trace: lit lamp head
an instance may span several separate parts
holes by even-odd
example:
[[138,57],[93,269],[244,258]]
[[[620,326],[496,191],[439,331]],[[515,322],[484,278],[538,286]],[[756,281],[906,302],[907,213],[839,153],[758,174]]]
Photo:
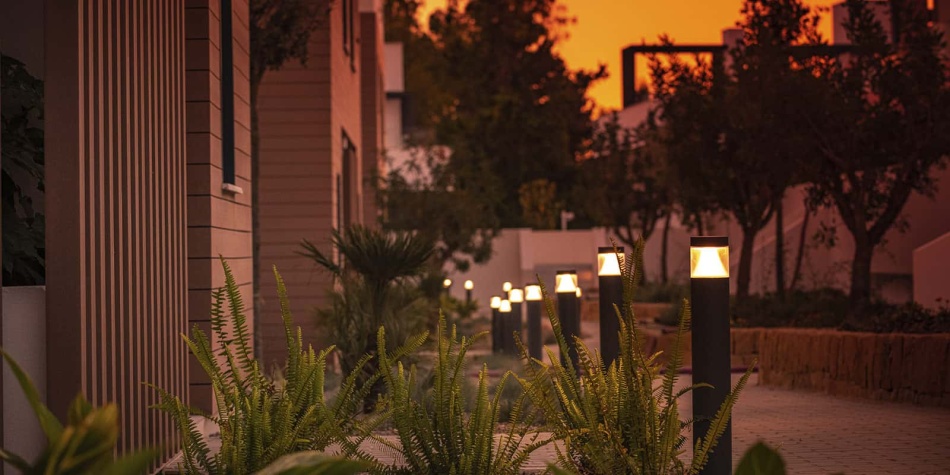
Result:
[[555,285],[555,289],[556,293],[576,293],[578,286],[578,278],[575,270],[561,270],[556,272]]
[[453,283],[451,279],[447,278],[443,280],[443,287],[446,288],[450,288],[452,284]]
[[729,278],[729,257],[728,238],[724,236],[701,236],[691,237],[690,248],[690,278]]
[[510,313],[512,310],[511,303],[509,300],[505,299],[501,301],[499,309],[499,312],[504,313]]
[[524,291],[519,288],[512,288],[509,293],[509,301],[512,303],[522,303],[524,300]]
[[525,287],[525,300],[530,301],[542,301],[543,297],[540,285],[536,284],[527,284]]
[[621,264],[617,254],[623,255],[624,249],[623,247],[598,247],[598,276],[621,276]]
[[490,308],[493,309],[499,309],[501,305],[502,299],[498,296],[492,296],[490,300]]
[[582,292],[580,287],[579,286],[576,290],[575,294],[577,298],[581,298],[582,296]]
[[504,282],[502,288],[505,293],[506,291],[506,293],[511,291],[513,287],[511,283],[512,282]]
[[467,290],[472,290],[474,287],[473,281],[471,280],[466,280],[464,283],[464,289]]

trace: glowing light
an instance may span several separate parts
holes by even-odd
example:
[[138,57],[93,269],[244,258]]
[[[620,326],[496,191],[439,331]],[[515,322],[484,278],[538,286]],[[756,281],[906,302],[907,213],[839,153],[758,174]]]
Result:
[[464,283],[464,289],[467,290],[471,290],[474,288],[474,284],[472,280],[466,280]]
[[690,247],[690,278],[729,278],[729,264],[728,247]]
[[575,293],[578,284],[576,271],[570,270],[566,271],[557,271],[555,286],[557,293]]
[[512,282],[504,282],[502,287],[504,292],[510,292],[513,287],[511,283]]
[[511,303],[520,303],[524,301],[524,293],[522,289],[514,288],[509,292],[509,299]]
[[621,276],[621,270],[620,261],[618,257],[617,251],[622,255],[624,249],[619,246],[616,250],[612,247],[602,247],[598,249],[598,276]]
[[525,287],[525,299],[528,301],[542,301],[543,297],[540,285],[536,284],[530,284]]
[[500,308],[502,299],[498,296],[492,296],[490,300],[490,308],[495,309],[496,309]]
[[451,279],[446,278],[443,282],[443,286],[444,288],[448,288],[451,287],[452,283],[453,283]]
[[581,288],[578,287],[575,293],[577,298],[581,298],[582,294]]
[[502,313],[510,313],[512,310],[511,303],[509,300],[505,299],[506,300],[501,300],[499,311]]

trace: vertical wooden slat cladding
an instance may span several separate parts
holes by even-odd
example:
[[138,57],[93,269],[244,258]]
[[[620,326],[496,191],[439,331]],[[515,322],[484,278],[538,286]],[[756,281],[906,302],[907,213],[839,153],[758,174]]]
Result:
[[163,446],[167,458],[176,447],[176,435],[170,420],[147,407],[158,400],[153,391],[143,386],[143,382],[153,383],[185,398],[187,379],[186,351],[178,335],[186,331],[187,317],[185,135],[184,4],[159,0],[46,0],[46,99],[48,403],[57,415],[64,416],[69,402],[81,391],[97,406],[111,401],[120,405],[122,435],[118,448],[123,452],[147,446]]

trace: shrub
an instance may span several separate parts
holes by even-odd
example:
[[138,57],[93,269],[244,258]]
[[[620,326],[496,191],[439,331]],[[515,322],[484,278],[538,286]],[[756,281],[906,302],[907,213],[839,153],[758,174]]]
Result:
[[66,424],[61,423],[41,401],[41,397],[30,379],[7,353],[0,351],[20,385],[40,424],[48,443],[37,460],[31,464],[16,454],[0,449],[0,458],[23,474],[76,475],[93,473],[107,475],[130,475],[146,473],[158,454],[154,449],[133,453],[118,460],[114,458],[119,433],[118,410],[117,405],[109,404],[95,408],[80,394],[70,404]]
[[[378,335],[381,367],[387,383],[388,393],[387,401],[394,415],[392,420],[400,445],[391,447],[403,455],[406,466],[388,467],[385,473],[428,474],[517,474],[532,451],[545,444],[546,440],[538,442],[539,435],[526,436],[529,426],[522,417],[521,404],[517,404],[512,411],[507,433],[496,441],[494,435],[498,422],[502,396],[511,374],[507,371],[497,385],[493,395],[489,397],[487,368],[483,367],[478,376],[478,386],[473,409],[467,412],[463,390],[467,376],[465,369],[465,355],[474,340],[486,336],[481,333],[472,338],[458,338],[454,326],[447,336],[445,318],[440,316],[437,333],[437,357],[433,372],[433,382],[429,390],[420,398],[413,398],[413,388],[417,387],[417,371],[414,365],[407,370],[386,351],[385,330],[381,328]],[[518,402],[525,401],[523,392]]]
[[643,354],[641,337],[631,310],[642,259],[643,244],[641,240],[627,258],[623,269],[624,295],[623,307],[616,310],[620,325],[620,356],[606,369],[598,353],[589,350],[580,338],[575,339],[580,368],[574,368],[568,355],[568,345],[550,299],[545,298],[547,313],[556,337],[560,355],[548,350],[549,365],[529,358],[524,345],[520,344],[525,367],[527,394],[545,417],[549,428],[564,445],[555,445],[558,462],[563,468],[584,473],[617,475],[622,474],[696,473],[703,467],[725,428],[739,393],[748,380],[752,368],[740,379],[710,424],[709,432],[697,441],[692,459],[687,466],[679,458],[686,439],[682,432],[691,424],[680,419],[678,402],[680,397],[699,385],[677,390],[677,376],[682,360],[682,341],[689,327],[690,311],[688,303],[684,302],[674,346],[663,375],[654,355]]
[[[362,419],[358,418],[364,397],[380,374],[376,374],[359,385],[356,376],[371,356],[364,356],[346,378],[332,401],[328,401],[324,392],[326,358],[333,347],[317,352],[311,347],[304,349],[300,327],[294,327],[284,284],[280,274],[274,269],[288,353],[282,381],[278,383],[265,376],[251,352],[249,334],[241,296],[229,266],[222,260],[226,282],[225,288],[214,291],[210,328],[218,340],[217,348],[212,348],[208,336],[196,326],[191,337],[182,336],[210,379],[218,414],[207,417],[220,427],[221,448],[214,454],[190,417],[195,412],[188,409],[179,398],[159,389],[160,402],[156,407],[172,415],[182,438],[183,469],[190,474],[244,474],[256,472],[284,455],[305,450],[323,450],[332,443],[338,443],[344,455],[359,459],[368,459],[358,446],[387,414]],[[392,358],[398,358],[422,344],[420,340],[397,350]]]

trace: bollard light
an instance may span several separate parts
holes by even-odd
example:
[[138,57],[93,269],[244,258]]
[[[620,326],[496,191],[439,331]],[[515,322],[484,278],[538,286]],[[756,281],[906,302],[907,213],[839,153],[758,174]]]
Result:
[[578,287],[575,291],[575,295],[578,299],[582,297],[582,293],[581,288]]
[[601,357],[606,368],[619,356],[619,333],[620,329],[619,320],[616,309],[623,310],[623,284],[621,274],[621,261],[623,257],[624,247],[598,247],[598,256],[599,302],[599,318]]
[[502,289],[504,293],[504,297],[507,298],[509,297],[509,293],[513,287],[511,283],[509,282],[504,282],[502,286]]
[[[565,339],[568,346],[568,354],[575,370],[579,369],[575,338],[580,336],[580,328],[579,309],[577,293],[578,289],[578,278],[575,270],[561,270],[556,272],[555,286],[558,304],[558,311]],[[563,353],[561,363],[566,365]]]
[[517,288],[512,288],[509,293],[509,298],[508,300],[512,303],[520,303],[524,301],[524,290]]
[[499,309],[502,301],[501,297],[496,295],[490,298],[491,318],[491,325],[490,332],[492,343],[492,352],[496,353],[501,350],[500,341],[501,330],[499,322]]
[[541,286],[537,284],[527,284],[525,287],[525,293],[527,320],[527,332],[529,356],[535,359],[541,360],[543,345],[541,339],[541,322],[542,304],[543,296]]
[[511,302],[506,299],[502,299],[499,308],[499,312],[502,313],[510,313],[512,308],[511,306]]
[[472,280],[466,280],[463,285],[466,293],[466,304],[470,304],[472,300],[472,293],[474,286],[474,284]]
[[453,283],[451,279],[447,278],[443,280],[443,287],[446,288],[450,288]]
[[537,284],[527,284],[525,288],[525,300],[530,302],[533,301],[541,301],[543,298],[541,286]]
[[504,333],[502,340],[505,343],[504,350],[506,354],[514,355],[517,354],[517,346],[514,333],[522,334],[522,304],[524,301],[524,291],[520,288],[512,288],[509,293],[509,299],[511,306],[511,316],[503,323]]
[[[709,386],[697,387],[693,392],[694,443],[709,431],[710,423],[729,394],[731,383],[729,309],[729,271],[728,238],[724,236],[691,237],[690,248],[690,292],[692,313],[691,328],[693,384],[708,384]],[[709,475],[732,473],[731,421],[726,427],[715,450],[711,453],[707,464],[700,473]]]
[[512,310],[511,302],[507,299],[502,299],[499,309],[499,316],[498,320],[499,324],[499,351],[502,353],[509,354],[509,344],[508,340],[511,338],[509,335],[510,322],[509,322]]

